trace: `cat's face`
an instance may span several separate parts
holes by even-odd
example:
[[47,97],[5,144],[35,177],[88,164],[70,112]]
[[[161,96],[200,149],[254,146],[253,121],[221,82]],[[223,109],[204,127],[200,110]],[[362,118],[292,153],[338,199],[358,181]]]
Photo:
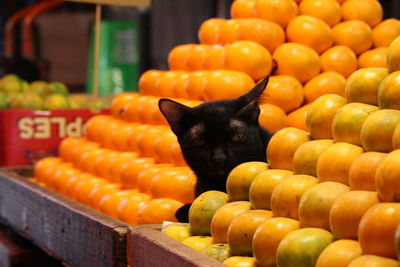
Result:
[[267,79],[254,88],[247,94],[237,99],[228,99],[205,102],[197,107],[191,108],[167,99],[160,100],[159,105],[161,112],[163,113],[170,125],[172,130],[176,135],[180,144],[182,152],[188,164],[193,170],[201,181],[207,187],[218,184],[225,186],[227,176],[232,169],[241,163],[249,161],[266,161],[265,155],[266,147],[269,137],[263,129],[259,126],[258,117],[260,112],[257,101],[258,97],[264,89],[268,80]]

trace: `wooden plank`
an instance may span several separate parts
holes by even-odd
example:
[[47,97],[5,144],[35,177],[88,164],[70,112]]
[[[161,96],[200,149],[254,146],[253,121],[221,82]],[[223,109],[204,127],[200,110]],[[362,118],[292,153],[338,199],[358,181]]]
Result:
[[126,266],[126,242],[128,225],[90,208],[68,199],[59,194],[35,184],[11,170],[5,169],[0,169],[0,219],[20,234],[30,240],[49,254],[72,266]]
[[157,266],[170,267],[192,267],[196,266],[201,267],[221,267],[226,266],[221,263],[163,234],[159,230],[152,227],[142,226],[144,227],[132,227],[129,229],[127,250],[128,266],[137,267]]
[[151,0],[63,0],[66,1],[76,2],[83,3],[100,4],[105,5],[124,6],[130,6],[145,7],[149,7],[151,4]]

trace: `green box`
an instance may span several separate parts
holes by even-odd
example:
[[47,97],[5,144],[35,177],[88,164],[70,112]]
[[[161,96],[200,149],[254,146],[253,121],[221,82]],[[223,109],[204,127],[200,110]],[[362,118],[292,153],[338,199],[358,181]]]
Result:
[[[100,28],[99,70],[98,93],[101,96],[106,96],[112,94],[119,94],[128,91],[138,91],[139,61],[140,57],[139,48],[139,27],[137,22],[131,21],[102,21]],[[87,90],[90,94],[93,89],[94,43],[94,27],[91,38],[91,44],[87,85]]]

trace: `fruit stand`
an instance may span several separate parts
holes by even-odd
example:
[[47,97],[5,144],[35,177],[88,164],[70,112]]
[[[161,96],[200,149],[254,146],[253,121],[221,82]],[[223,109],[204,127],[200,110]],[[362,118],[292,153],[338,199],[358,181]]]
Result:
[[[383,18],[383,10],[378,0],[279,0],[235,0],[230,7],[232,19],[210,18],[199,27],[199,43],[177,45],[168,54],[168,70],[149,70],[140,75],[139,92],[122,93],[112,99],[110,114],[99,114],[88,119],[83,137],[64,137],[59,146],[57,155],[41,159],[31,168],[6,168],[0,170],[0,219],[54,257],[72,266],[237,266],[299,266],[312,267],[371,266],[398,267],[400,258],[400,113],[400,20]],[[211,190],[195,196],[195,187],[198,179],[184,158],[178,140],[159,107],[159,98],[171,98],[189,110],[207,101],[240,97],[253,88],[266,76],[271,76],[258,99],[260,109],[259,124],[274,133],[265,149],[266,162],[256,161],[243,162],[230,170],[226,183],[226,192]],[[178,224],[174,213],[186,204],[191,204],[188,223]],[[100,18],[100,2],[88,0],[97,4],[97,26]],[[97,95],[95,70],[94,95]],[[196,148],[201,149],[202,142]]]

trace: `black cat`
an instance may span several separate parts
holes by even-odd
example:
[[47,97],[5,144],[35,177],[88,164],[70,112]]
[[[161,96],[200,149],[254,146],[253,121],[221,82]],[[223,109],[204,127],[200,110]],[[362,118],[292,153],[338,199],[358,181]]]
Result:
[[[226,191],[226,180],[230,171],[239,164],[250,161],[261,161],[266,162],[266,148],[272,133],[260,126],[258,120],[260,110],[258,104],[258,98],[264,90],[269,78],[267,77],[246,94],[236,99],[225,99],[205,102],[193,108],[189,107],[168,99],[159,99],[159,108],[177,137],[185,160],[196,175],[198,179],[195,190],[196,197],[207,190]],[[178,211],[177,218],[181,221],[187,221],[187,212],[190,205],[186,205]]]

